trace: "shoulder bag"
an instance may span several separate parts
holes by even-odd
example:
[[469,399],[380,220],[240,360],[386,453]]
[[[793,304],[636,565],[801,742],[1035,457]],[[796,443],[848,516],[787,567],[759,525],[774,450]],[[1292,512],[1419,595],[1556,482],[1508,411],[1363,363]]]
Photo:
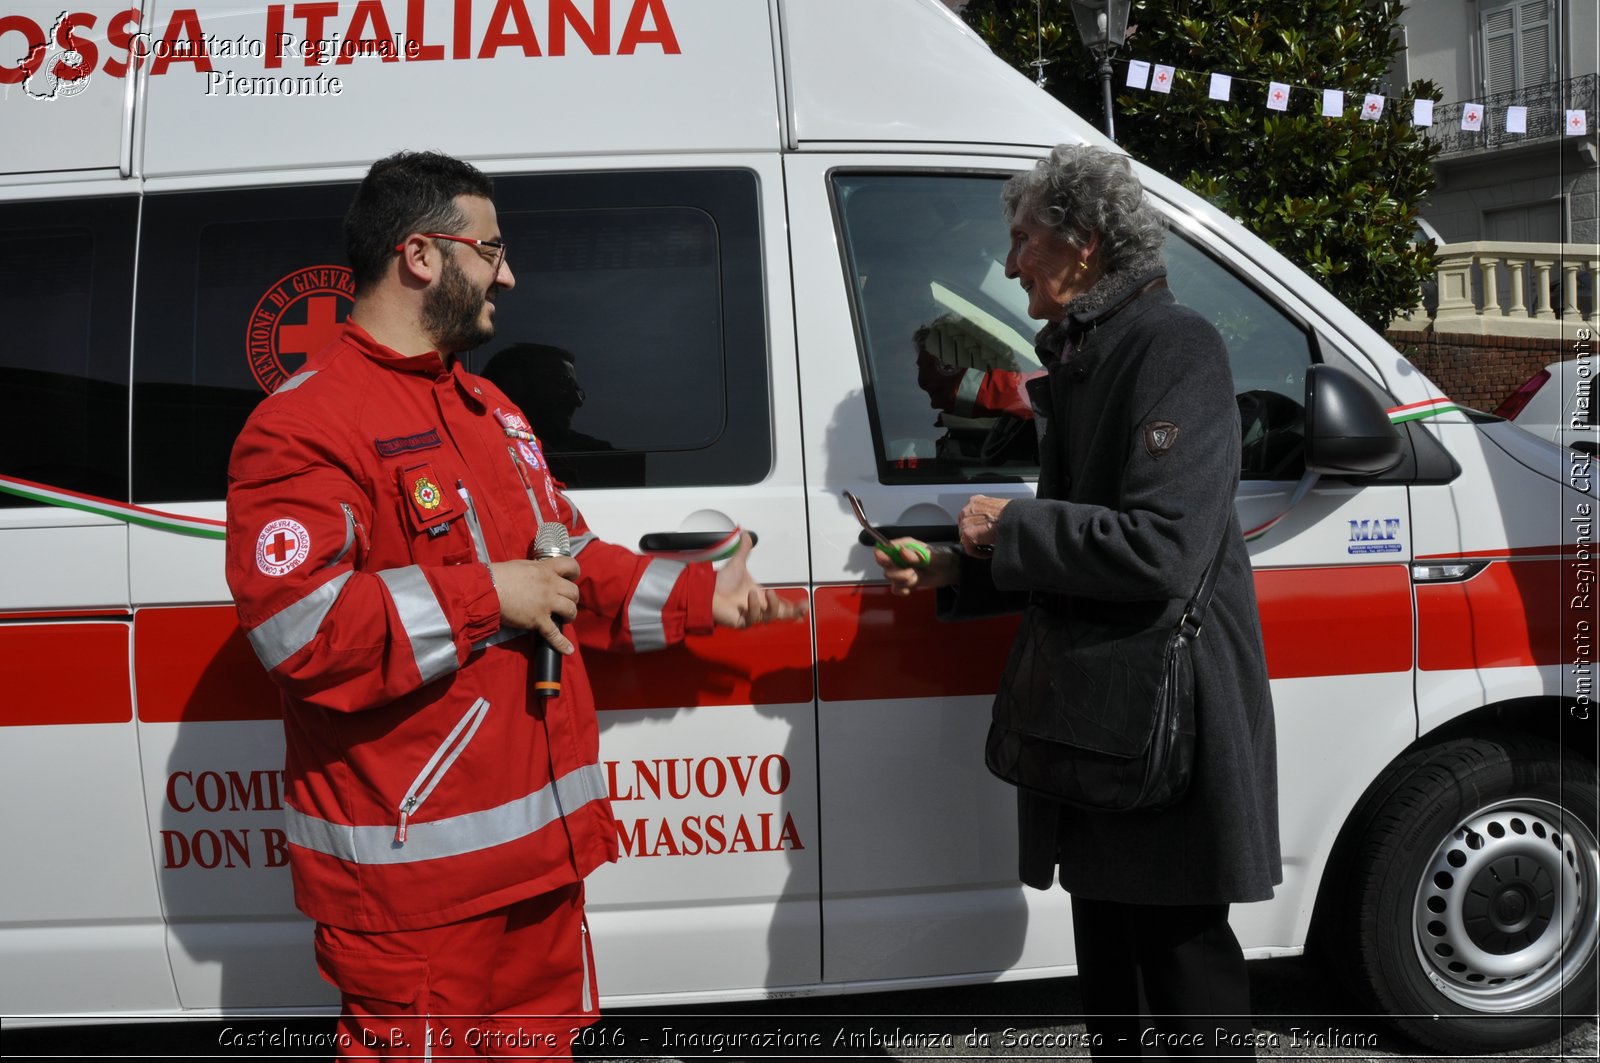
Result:
[[1198,639],[1224,551],[1227,533],[1175,628],[1121,615],[1109,619],[1086,616],[1082,598],[1065,608],[1043,595],[1028,606],[1001,680],[986,744],[986,764],[993,774],[1027,791],[1072,806],[1101,811],[1157,810],[1175,804],[1186,792],[1192,775],[1196,737],[1192,645]]

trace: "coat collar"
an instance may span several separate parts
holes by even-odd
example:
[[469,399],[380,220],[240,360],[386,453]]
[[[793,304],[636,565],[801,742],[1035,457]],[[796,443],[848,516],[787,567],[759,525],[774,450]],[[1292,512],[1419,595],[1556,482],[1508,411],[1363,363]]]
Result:
[[1166,268],[1158,261],[1142,269],[1108,274],[1095,288],[1068,307],[1068,312],[1060,323],[1050,322],[1036,337],[1036,347],[1045,365],[1055,364],[1069,343],[1076,350],[1072,360],[1075,366],[1086,372],[1114,345],[1114,341],[1140,314],[1122,314],[1146,294],[1158,293],[1171,302],[1172,296],[1166,292]]
[[370,362],[392,372],[412,377],[419,377],[436,383],[448,377],[466,401],[480,407],[485,405],[480,386],[466,371],[459,358],[453,357],[447,359],[435,350],[416,356],[406,356],[384,345],[372,337],[364,328],[352,321],[346,321],[342,339],[351,347],[357,350]]

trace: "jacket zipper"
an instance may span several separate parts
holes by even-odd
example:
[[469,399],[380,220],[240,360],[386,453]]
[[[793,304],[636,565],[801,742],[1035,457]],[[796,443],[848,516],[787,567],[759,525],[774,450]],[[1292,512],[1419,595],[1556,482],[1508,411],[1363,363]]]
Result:
[[428,798],[472,739],[490,707],[487,699],[480,697],[473,704],[433,754],[410,786],[398,809],[399,815],[395,840],[396,844],[402,844],[406,841],[409,819]]
[[586,918],[580,917],[580,943],[582,970],[581,1011],[587,1013],[593,1010],[593,1005],[590,982],[589,944],[587,938],[587,931]]
[[340,506],[344,514],[346,525],[346,539],[337,556],[329,563],[329,567],[336,565],[343,561],[349,554],[358,541],[364,551],[370,550],[370,545],[367,539],[365,529],[356,518],[352,506],[348,503],[341,502]]

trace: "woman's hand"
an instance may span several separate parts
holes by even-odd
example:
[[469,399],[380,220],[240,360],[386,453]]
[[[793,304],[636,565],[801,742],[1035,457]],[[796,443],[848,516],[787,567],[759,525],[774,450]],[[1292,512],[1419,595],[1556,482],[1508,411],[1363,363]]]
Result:
[[968,554],[977,557],[988,557],[992,555],[996,539],[995,527],[1001,512],[1010,501],[981,495],[972,496],[958,516],[958,529],[962,546]]
[[934,588],[953,585],[959,581],[960,573],[959,556],[953,548],[940,546],[929,547],[914,538],[900,538],[891,541],[897,547],[910,547],[899,551],[903,556],[912,557],[919,546],[928,556],[927,561],[908,566],[896,563],[881,549],[874,549],[874,558],[883,570],[895,595],[908,595],[915,589]]

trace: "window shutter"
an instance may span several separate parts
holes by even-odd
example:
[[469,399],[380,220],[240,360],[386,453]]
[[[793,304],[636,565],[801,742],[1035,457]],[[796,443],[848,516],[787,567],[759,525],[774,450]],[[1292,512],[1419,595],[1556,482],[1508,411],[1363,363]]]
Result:
[[1485,96],[1518,89],[1517,56],[1517,5],[1509,5],[1480,13],[1480,26],[1483,54],[1483,87]]
[[1553,65],[1552,31],[1550,5],[1546,0],[1521,3],[1519,14],[1520,25],[1518,39],[1520,59],[1517,88],[1524,88],[1556,80]]

